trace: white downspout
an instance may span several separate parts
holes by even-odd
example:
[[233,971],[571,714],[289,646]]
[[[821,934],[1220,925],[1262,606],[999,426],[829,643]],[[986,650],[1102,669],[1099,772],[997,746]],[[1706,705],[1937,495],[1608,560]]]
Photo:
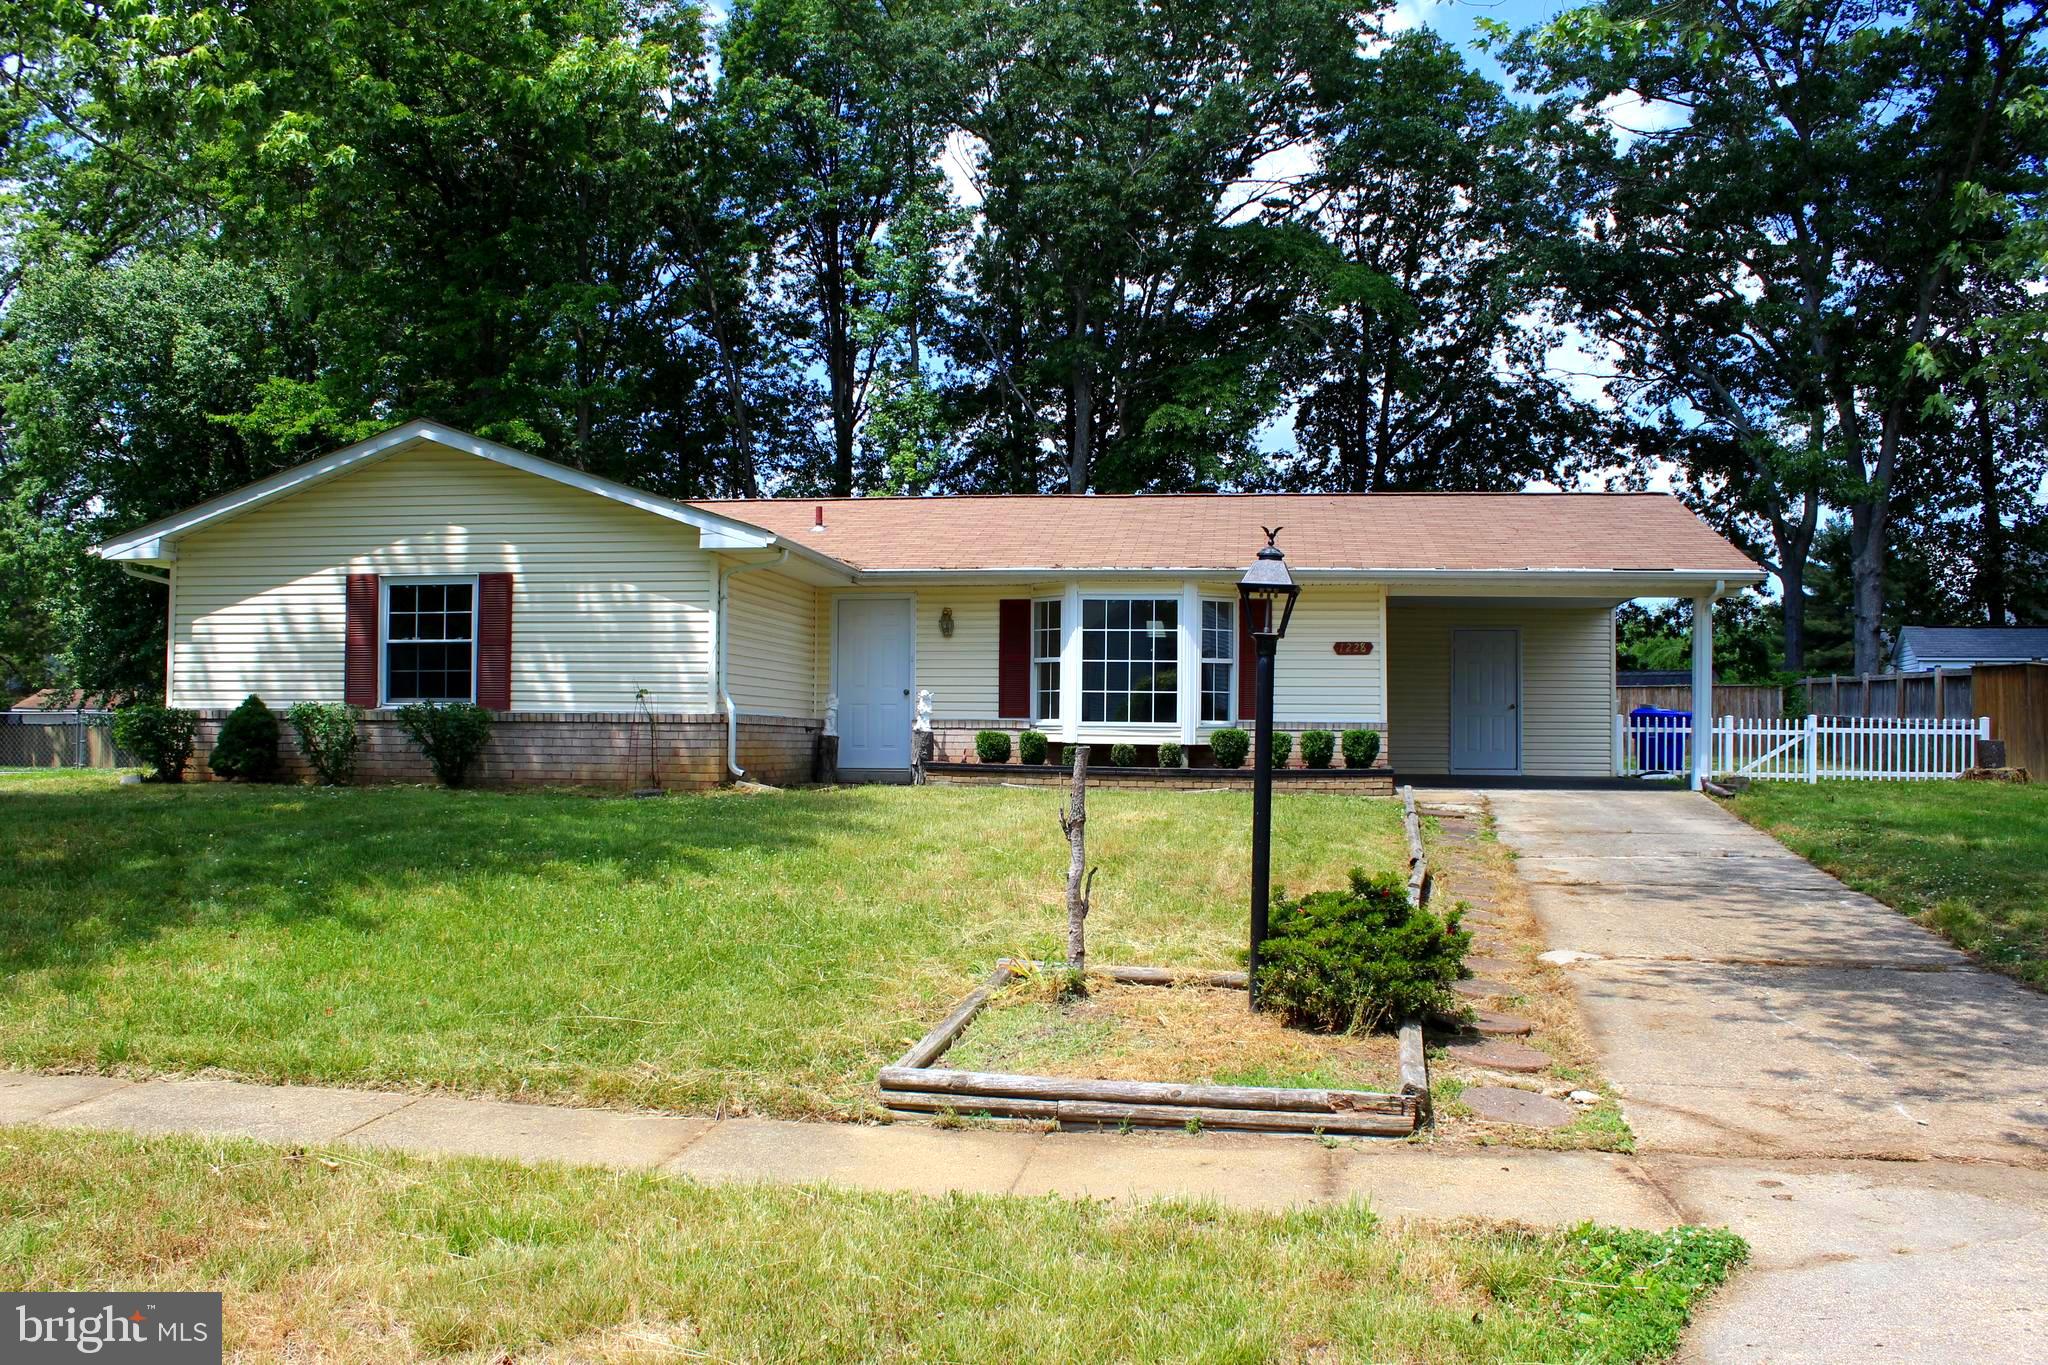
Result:
[[744,777],[746,771],[737,763],[737,715],[735,702],[729,691],[728,636],[729,581],[740,574],[754,570],[775,568],[787,562],[791,551],[785,546],[774,561],[733,566],[720,569],[713,611],[715,686],[726,717],[727,733],[727,764],[730,774],[736,778]]

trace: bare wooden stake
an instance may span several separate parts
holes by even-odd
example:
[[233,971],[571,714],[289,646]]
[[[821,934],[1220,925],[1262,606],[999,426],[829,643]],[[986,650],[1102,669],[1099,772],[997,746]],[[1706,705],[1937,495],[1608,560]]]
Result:
[[1089,749],[1087,745],[1074,745],[1071,794],[1068,804],[1061,809],[1060,824],[1070,843],[1070,861],[1067,886],[1068,939],[1067,966],[1078,976],[1086,970],[1085,926],[1094,873],[1086,867],[1085,825],[1086,821],[1086,778]]

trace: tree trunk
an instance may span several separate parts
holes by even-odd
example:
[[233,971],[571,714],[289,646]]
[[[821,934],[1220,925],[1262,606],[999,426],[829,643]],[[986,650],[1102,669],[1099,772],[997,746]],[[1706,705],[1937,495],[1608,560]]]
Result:
[[1788,557],[1782,561],[1778,575],[1780,581],[1785,671],[1796,675],[1804,674],[1804,616],[1805,606],[1803,584],[1806,563],[1803,555],[1795,561]]
[[1075,495],[1087,492],[1092,458],[1092,377],[1087,357],[1088,318],[1085,298],[1077,288],[1071,292],[1073,304],[1070,334],[1075,350],[1070,376],[1070,422],[1068,492]]
[[2008,592],[2006,576],[2007,536],[2000,505],[1999,468],[1987,386],[1980,378],[1972,383],[1971,392],[1976,414],[1977,439],[1975,455],[1975,469],[1982,509],[1982,538],[1975,590],[1986,624],[1994,627],[2007,625]]
[[1886,518],[1880,489],[1877,501],[1863,500],[1851,504],[1851,549],[1854,667],[1860,675],[1884,672],[1881,628],[1884,606],[1884,580],[1886,540]]
[[1068,939],[1067,964],[1077,976],[1085,971],[1086,959],[1084,927],[1089,908],[1085,837],[1088,745],[1073,745],[1071,794],[1068,805],[1061,813],[1061,825],[1070,842],[1070,860],[1067,885]]
[[853,307],[848,280],[848,263],[842,251],[841,228],[836,218],[830,218],[824,227],[825,255],[821,289],[825,331],[825,354],[834,445],[831,488],[836,496],[849,497],[853,491],[854,410],[855,362],[851,312]]

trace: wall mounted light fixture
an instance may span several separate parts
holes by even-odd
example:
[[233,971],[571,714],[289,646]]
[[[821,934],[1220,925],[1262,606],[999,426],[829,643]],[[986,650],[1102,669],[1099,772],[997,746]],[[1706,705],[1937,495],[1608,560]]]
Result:
[[950,639],[954,631],[954,618],[950,606],[942,610],[939,620],[939,627],[942,637]]

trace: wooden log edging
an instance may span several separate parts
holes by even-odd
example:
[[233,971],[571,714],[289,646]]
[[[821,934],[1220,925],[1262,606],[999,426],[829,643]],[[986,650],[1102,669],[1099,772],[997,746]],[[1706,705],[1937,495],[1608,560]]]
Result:
[[[996,1118],[1050,1121],[1072,1127],[1197,1127],[1259,1132],[1399,1137],[1414,1133],[1428,1105],[1426,1078],[1419,1090],[1410,1085],[1408,1027],[1401,1032],[1402,1090],[1397,1093],[1086,1079],[1015,1073],[983,1073],[942,1068],[935,1065],[986,1006],[995,991],[1027,970],[1063,971],[1066,965],[1003,959],[985,982],[956,1004],[944,1019],[877,1077],[884,1105],[890,1112],[922,1116],[943,1113],[985,1114]],[[1247,975],[1241,971],[1105,965],[1089,970],[1118,982],[1145,985],[1197,984],[1227,989],[1245,989]]]
[[[1411,1019],[1402,1023],[1399,1030],[1399,1051],[1402,1094],[1413,1099],[1417,1106],[1417,1128],[1433,1123],[1429,1075],[1422,1021]],[[1409,902],[1417,908],[1426,908],[1432,888],[1422,835],[1420,815],[1412,786],[1404,785],[1398,790],[1403,806],[1403,825],[1408,845],[1409,872],[1407,891]]]

